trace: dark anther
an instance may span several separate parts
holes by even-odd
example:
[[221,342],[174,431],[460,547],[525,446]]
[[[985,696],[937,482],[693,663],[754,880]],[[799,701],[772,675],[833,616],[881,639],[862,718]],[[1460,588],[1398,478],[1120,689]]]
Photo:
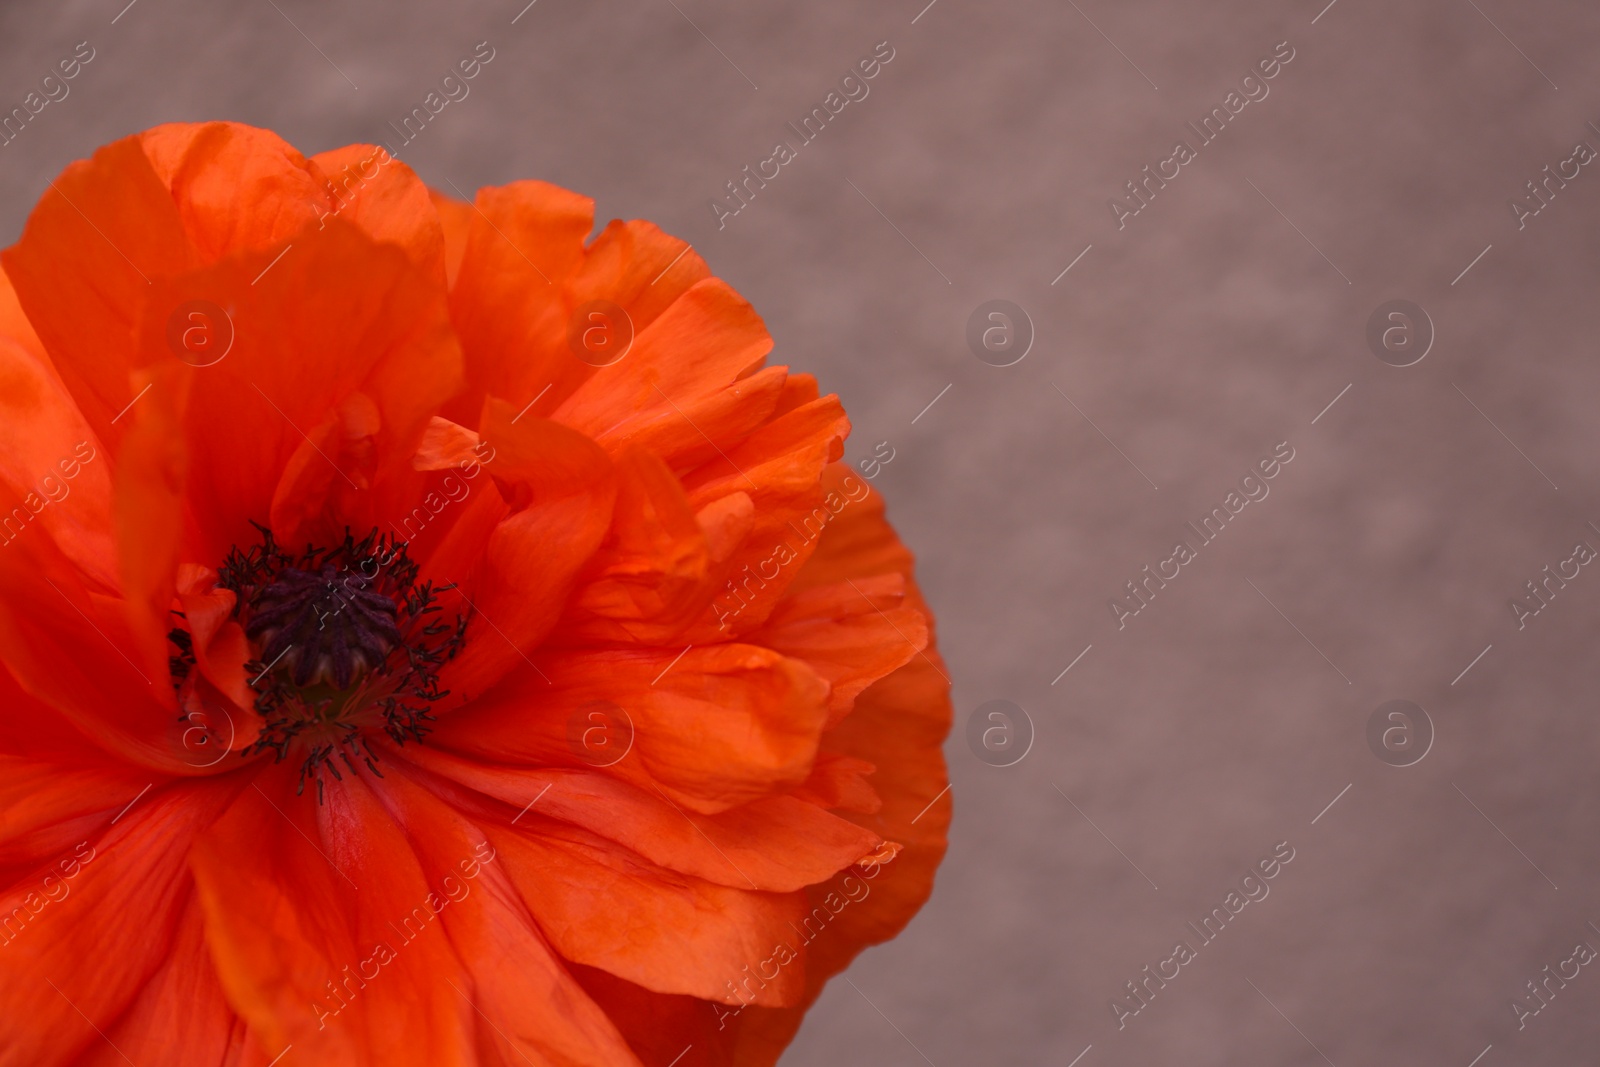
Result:
[[177,626],[168,633],[168,640],[176,650],[169,658],[169,668],[174,688],[179,690],[197,663],[192,638],[187,630]]
[[[235,613],[258,652],[246,666],[264,725],[258,738],[243,754],[271,750],[285,760],[294,744],[304,745],[301,784],[314,777],[321,795],[323,770],[340,779],[336,758],[354,772],[353,756],[378,775],[377,754],[368,743],[369,730],[381,730],[397,744],[421,740],[430,727],[432,704],[449,694],[438,686],[439,669],[458,654],[466,638],[468,615],[458,614],[452,624],[439,618],[438,596],[451,588],[418,581],[419,568],[407,555],[405,543],[373,531],[359,541],[350,535],[332,548],[309,547],[298,556],[284,551],[267,528],[258,526],[261,542],[243,551],[235,547],[219,570],[218,585],[235,593]],[[172,638],[181,658],[192,653],[180,635]]]

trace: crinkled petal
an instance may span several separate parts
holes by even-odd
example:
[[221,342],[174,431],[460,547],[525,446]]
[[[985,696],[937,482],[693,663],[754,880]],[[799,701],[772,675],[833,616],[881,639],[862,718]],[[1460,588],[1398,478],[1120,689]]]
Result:
[[388,773],[370,782],[410,839],[429,884],[435,887],[443,930],[463,962],[462,982],[450,981],[451,994],[474,1007],[479,1054],[494,1052],[491,1062],[541,1062],[572,1067],[638,1067],[612,1023],[587,997],[552,950],[517,891],[520,882],[512,868],[518,859],[500,852],[501,836],[489,834],[410,778],[402,765],[390,762]]
[[432,772],[507,804],[506,821],[533,805],[544,815],[574,824],[625,846],[658,865],[722,885],[777,892],[790,892],[821,881],[879,849],[885,840],[880,835],[792,796],[770,797],[714,815],[692,814],[666,800],[601,772],[511,767],[455,756],[426,745],[407,747],[405,756]]
[[127,1063],[176,1067],[262,1067],[273,1058],[251,1036],[246,1025],[227,1002],[213,966],[205,936],[202,910],[192,892],[182,909],[168,956],[117,1020],[100,1024],[104,1039],[91,1041],[76,1067],[127,1067]]
[[[321,804],[313,792],[296,797],[291,767],[283,765],[257,779],[195,845],[192,861],[212,953],[227,997],[267,1049],[293,1045],[305,1062],[440,1067],[475,1064],[473,1009],[449,991],[448,982],[466,982],[465,968],[445,931],[433,923],[437,887],[424,871],[405,835],[362,779],[347,768],[341,780],[326,782]],[[404,936],[410,919],[417,935]]]
[[170,956],[192,884],[185,860],[188,845],[221,808],[235,786],[208,782],[152,791],[119,816],[109,811],[70,848],[9,886],[0,897],[0,924],[5,966],[0,969],[0,999],[6,1006],[0,1067],[42,1067],[70,1063],[79,1052],[102,1040],[94,1025],[109,1024],[122,1014]]
[[804,915],[803,893],[774,894],[724,886],[667,870],[605,838],[543,816],[530,815],[513,826],[490,831],[506,867],[547,937],[564,958],[605,970],[660,993],[692,995],[707,1000],[780,1006],[796,1003],[804,991],[804,967],[797,948],[782,968],[744,987],[748,967],[771,956],[776,945],[796,942],[795,926]]
[[754,645],[722,644],[678,650],[593,651],[543,655],[466,708],[442,720],[429,743],[478,758],[561,766],[606,765],[606,771],[697,812],[716,813],[799,784],[807,777],[826,716],[828,685],[806,664]]
[[495,526],[466,574],[443,573],[434,562],[430,567],[434,577],[460,586],[460,595],[468,610],[470,639],[464,652],[441,672],[442,686],[450,690],[452,704],[477,698],[515,665],[524,664],[556,623],[581,569],[602,541],[610,522],[616,491],[615,471],[605,453],[586,436],[546,419],[517,416],[515,409],[497,399],[485,404],[480,435],[493,449],[482,463],[512,512]]

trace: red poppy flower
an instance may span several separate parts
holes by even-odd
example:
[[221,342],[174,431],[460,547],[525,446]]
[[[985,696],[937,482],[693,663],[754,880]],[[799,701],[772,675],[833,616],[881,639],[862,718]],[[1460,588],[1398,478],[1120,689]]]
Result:
[[592,239],[592,201],[535,181],[482,190],[472,205],[431,194],[402,162],[360,145],[306,158],[268,131],[218,123],[161,127],[108,146],[59,175],[0,264],[0,480],[14,501],[0,528],[0,1066],[63,1064],[772,1064],[820,987],[865,945],[894,936],[927,897],[949,819],[941,745],[950,712],[927,613],[877,495],[839,462],[847,420],[810,377],[762,365],[771,343],[758,315],[681,242],[642,222],[613,222]]

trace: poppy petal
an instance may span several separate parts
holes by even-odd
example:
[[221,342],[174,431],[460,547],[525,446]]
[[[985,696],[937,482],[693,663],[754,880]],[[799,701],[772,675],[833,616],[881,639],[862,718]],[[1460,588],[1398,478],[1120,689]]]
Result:
[[111,824],[106,821],[52,863],[39,867],[0,895],[7,966],[0,969],[0,997],[7,1006],[7,1042],[0,1046],[2,1067],[41,1067],[72,1062],[77,1053],[102,1039],[94,1027],[112,1022],[123,1012],[169,955],[191,884],[185,860],[186,846],[223,805],[233,789],[208,783],[153,791]]
[[440,575],[461,584],[478,634],[441,673],[442,685],[451,690],[454,703],[481,694],[515,665],[530,662],[527,655],[551,632],[581,569],[601,542],[609,525],[616,491],[615,471],[606,455],[588,437],[548,420],[530,417],[519,419],[513,407],[493,398],[485,404],[480,437],[494,449],[483,462],[513,512],[495,527],[471,576]]
[[180,561],[183,557],[185,503],[182,490],[188,471],[187,452],[183,444],[182,419],[192,384],[184,369],[173,364],[134,376],[146,380],[142,410],[131,420],[120,447],[114,483],[114,530],[118,537],[117,553],[126,618],[142,673],[151,678],[167,678],[168,633],[174,621],[171,615]]
[[688,641],[724,640],[758,629],[812,554],[823,531],[853,503],[849,495],[825,490],[820,480],[827,466],[841,456],[849,425],[836,396],[812,399],[774,418],[735,447],[684,476],[683,482],[691,503],[698,511],[737,493],[747,493],[752,501],[751,521],[741,543],[719,567],[712,581],[721,589],[709,613],[683,634]]
[[905,581],[899,574],[848,579],[840,584],[799,591],[781,601],[762,629],[750,637],[753,641],[809,663],[831,684],[828,726],[835,725],[847,715],[857,696],[869,685],[916,657],[928,644],[928,627],[923,613],[903,605]]
[[443,235],[447,287],[454,288],[466,250],[474,207],[430,188],[429,195],[440,222]]
[[553,417],[595,437],[614,430],[627,421],[718,391],[761,365],[773,342],[753,308],[720,279],[708,278],[697,283],[636,335],[628,352],[618,361],[599,369],[556,409]]
[[[448,996],[473,1007],[480,1049],[493,1049],[502,1062],[542,1062],[580,1067],[639,1067],[613,1025],[573,980],[540,932],[521,897],[508,866],[514,860],[499,850],[499,842],[410,778],[403,764],[386,761],[384,777],[371,780],[374,788],[408,836],[437,899],[445,933],[460,956],[465,973]],[[402,936],[428,937],[428,931],[412,936],[412,922],[407,922]]]
[[594,239],[569,284],[577,300],[603,297],[626,309],[635,329],[641,331],[667,310],[682,294],[711,275],[707,264],[685,241],[667,234],[654,224],[643,220],[611,220]]
[[178,595],[190,636],[197,669],[224,695],[232,702],[236,711],[243,712],[253,708],[256,694],[250,688],[244,665],[253,657],[244,631],[234,614],[237,596],[230,590],[215,587],[216,572],[196,567],[191,589],[180,588]]
[[[869,896],[843,910],[825,936],[809,948],[807,977],[808,993],[803,1006],[786,1008],[750,1007],[741,1016],[739,1063],[774,1065],[798,1028],[805,1011],[830,977],[844,970],[863,948],[895,937],[929,898],[937,868],[945,853],[951,808],[948,801],[940,799],[947,781],[941,743],[949,724],[948,684],[935,667],[919,658],[863,692],[850,716],[824,742],[856,755],[877,756],[873,785],[885,802],[876,814],[851,816],[888,834],[906,846],[889,861],[866,868],[874,873]],[[807,890],[814,908],[822,903],[823,893],[816,888]]]
[[582,581],[571,597],[555,638],[562,643],[620,642],[660,645],[676,635],[709,603],[711,592],[705,580],[710,562],[710,545],[676,477],[655,453],[632,448],[617,459],[618,488],[611,533],[585,569]]
[[295,796],[290,766],[282,765],[259,777],[196,843],[191,860],[218,974],[230,1001],[268,1050],[292,1045],[310,1062],[353,1064],[472,1064],[475,1026],[469,1005],[437,994],[441,980],[465,981],[464,968],[444,931],[424,928],[414,940],[403,940],[398,926],[418,908],[431,919],[434,891],[400,828],[360,777],[350,772],[327,786],[322,804],[313,795]]
[[58,710],[25,690],[10,670],[0,662],[0,751],[8,755],[36,760],[48,765],[94,767],[110,765],[112,759],[102,746],[95,744]]
[[406,749],[407,758],[432,772],[510,805],[508,820],[518,811],[536,808],[549,817],[568,822],[619,843],[662,866],[717,884],[763,891],[788,892],[820,881],[877,850],[884,842],[880,835],[791,796],[770,797],[714,815],[690,814],[661,797],[600,772],[509,767],[460,757],[427,745]]
[[98,832],[108,818],[152,786],[151,779],[110,761],[69,763],[56,757],[47,762],[35,756],[0,755],[0,871],[9,871],[21,866],[31,867],[69,853],[88,831]]
[[274,134],[238,123],[169,124],[114,143],[64,170],[34,210],[20,242],[0,255],[23,307],[96,435],[115,452],[122,433],[114,421],[136,395],[128,374],[138,363],[134,332],[152,282],[234,254],[262,250],[287,240],[320,215],[329,198],[301,155]]
[[671,399],[621,421],[599,435],[598,442],[614,455],[631,448],[649,449],[666,461],[676,471],[686,472],[701,465],[726,458],[726,452],[768,420],[785,389],[789,371],[783,367],[766,367],[714,390]]
[[163,665],[159,674],[140,665],[139,647],[127,623],[131,615],[124,602],[89,589],[52,541],[42,535],[19,538],[0,552],[0,657],[23,690],[59,713],[80,730],[89,743],[146,768],[165,773],[194,773],[181,757],[177,708]]
[[139,145],[176,205],[185,233],[200,262],[214,262],[230,254],[282,245],[317,217],[329,199],[323,178],[308,166],[304,156],[273,132],[237,123],[217,121],[196,124],[174,123],[155,127],[138,136]]
[[830,810],[839,809],[865,814],[875,814],[882,809],[882,800],[869,781],[876,769],[875,765],[863,760],[824,750],[819,753],[811,774],[803,785],[790,795]]
[[180,272],[198,263],[168,189],[157,176],[137,138],[128,138],[99,149],[91,159],[68,165],[32,211],[20,241],[0,254],[0,261],[15,288],[18,300],[83,414],[100,441],[114,451],[122,431],[112,421],[135,398],[129,376],[134,364],[134,331],[153,278]]
[[589,994],[614,1019],[628,1042],[643,1062],[681,1067],[733,1067],[735,1060],[726,1017],[733,1009],[690,996],[664,994],[639,986],[604,970],[574,963],[570,969]]
[[534,403],[535,414],[547,415],[597,372],[574,351],[570,335],[576,313],[598,300],[624,311],[630,332],[640,336],[686,291],[710,275],[703,260],[682,241],[665,234],[649,222],[613,220],[586,248],[583,242],[593,228],[593,200],[544,183],[521,182],[480,190],[472,206],[435,195],[435,201],[452,226],[466,225],[459,268],[451,277],[452,308],[469,362],[469,389],[453,408],[458,419],[471,415],[486,394]]
[[[835,934],[814,944],[808,962],[808,1001],[813,1000],[829,977],[843,970],[864,947],[894,937],[927,900],[946,846],[951,809],[942,745],[951,723],[949,682],[935,648],[930,624],[927,647],[899,669],[872,684],[858,696],[848,715],[822,737],[824,751],[874,765],[869,781],[882,803],[875,812],[845,812],[850,820],[904,846],[889,861],[867,869],[874,874],[870,895],[838,916]],[[793,587],[795,591],[826,588],[850,580],[866,589],[876,575],[897,574],[906,580],[905,606],[927,616],[925,604],[912,578],[912,558],[886,522],[882,495],[872,492],[831,524]],[[804,1008],[750,1008],[741,1017],[739,1061],[763,1066],[775,1063],[799,1026]],[[839,488],[846,472],[836,466],[825,475],[824,483]],[[815,905],[820,890],[807,890]]]
[[252,1040],[245,1025],[226,1000],[208,951],[202,911],[192,893],[183,907],[168,956],[115,1023],[102,1025],[103,1040],[92,1041],[75,1067],[126,1067],[127,1063],[168,1065],[172,1067],[240,1067],[247,1061],[254,1065],[265,1064],[271,1057]]
[[[715,813],[799,784],[808,776],[826,714],[828,685],[805,663],[753,645],[720,644],[679,650],[594,651],[541,656],[534,670],[522,669],[469,707],[441,722],[430,743],[483,758],[571,766],[605,758],[608,771],[647,790],[660,789],[672,802],[702,813]],[[609,751],[591,750],[573,739],[574,717],[587,708],[605,708],[602,725],[617,736],[594,735],[594,744],[629,744],[623,727],[609,719],[622,716],[631,722],[631,751],[612,762]]]
[[581,379],[589,369],[566,348],[566,320],[569,313],[560,282],[575,269],[583,254],[583,243],[593,226],[593,200],[542,182],[522,181],[505,186],[479,190],[472,208],[464,253],[451,293],[451,312],[467,358],[467,391],[444,412],[458,422],[469,422],[489,395],[509,398],[520,408],[567,372]]
[[749,969],[772,955],[775,944],[797,940],[792,925],[804,915],[803,893],[771,894],[724,886],[668,871],[602,837],[536,815],[516,829],[498,829],[490,833],[508,870],[546,934],[563,957],[615,974],[654,991],[737,1004],[747,1002],[776,1007],[796,1003],[804,991],[804,968],[796,952],[775,974],[759,975],[746,987]]
[[111,536],[111,467],[99,443],[49,363],[12,338],[0,335],[0,492],[16,505],[0,515],[0,550],[38,525],[39,530],[31,535],[50,537],[87,581],[107,593],[119,590],[114,542]]
[[[333,219],[315,239],[286,253],[297,258],[292,269],[272,269],[273,255],[253,252],[154,286],[141,334],[141,353],[188,389],[180,410],[187,475],[183,494],[207,504],[195,513],[196,538],[189,546],[190,559],[221,560],[233,545],[254,543],[250,521],[267,521],[281,481],[310,468],[325,478],[302,485],[303,496],[316,486],[328,495],[317,502],[341,536],[343,523],[363,529],[386,523],[415,484],[409,460],[439,399],[459,382],[460,356],[449,329],[442,295],[419,275],[399,249],[376,243],[343,219]],[[187,367],[171,359],[165,310],[205,299],[222,308],[232,327],[232,347],[214,364]],[[131,411],[134,420],[155,417],[148,397]],[[220,441],[249,440],[249,449],[218,448]],[[321,449],[310,438],[313,431],[325,435]]]
[[337,216],[356,225],[378,241],[400,245],[419,269],[442,284],[445,279],[445,234],[429,191],[408,165],[391,156],[385,147],[358,144],[320,153],[311,158],[313,172],[321,175],[332,204],[317,221],[319,230],[326,225],[327,218]]

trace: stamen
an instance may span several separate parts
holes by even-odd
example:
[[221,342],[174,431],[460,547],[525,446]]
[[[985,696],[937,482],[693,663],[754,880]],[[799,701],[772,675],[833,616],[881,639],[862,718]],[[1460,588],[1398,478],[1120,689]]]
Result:
[[[466,638],[469,615],[458,614],[453,624],[436,619],[438,594],[449,589],[418,581],[419,567],[407,557],[406,544],[375,530],[357,542],[347,530],[344,542],[328,550],[310,546],[298,557],[284,552],[267,528],[257,525],[262,542],[245,550],[233,549],[219,572],[218,585],[236,593],[235,612],[258,653],[246,666],[264,727],[245,755],[271,750],[281,762],[304,735],[300,789],[314,777],[321,800],[323,769],[342,780],[336,757],[354,774],[356,758],[381,777],[367,734],[379,728],[398,744],[422,740],[432,719],[431,705],[448,694],[438,687],[438,669],[458,654]],[[174,631],[174,677],[181,657],[193,658],[187,632]]]
[[[174,689],[180,691],[197,662],[193,647],[192,637],[187,630],[176,626],[168,633],[168,639],[177,651],[169,657],[169,671]],[[186,617],[180,612],[172,613],[187,622]]]

